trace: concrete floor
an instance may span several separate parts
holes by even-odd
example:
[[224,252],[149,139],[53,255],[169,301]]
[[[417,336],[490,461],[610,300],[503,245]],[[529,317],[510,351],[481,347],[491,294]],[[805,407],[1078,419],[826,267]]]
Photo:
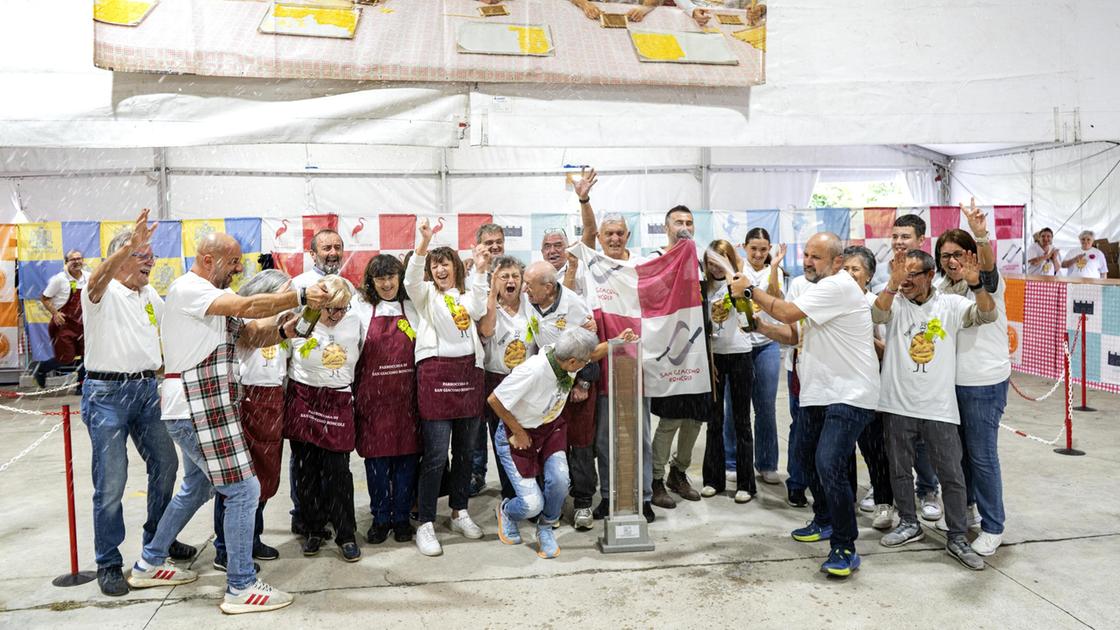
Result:
[[[1120,474],[1119,396],[1093,392],[1090,403],[1102,411],[1075,415],[1076,445],[1088,452],[1086,457],[1062,457],[1044,445],[1003,432],[1000,439],[1008,523],[1005,544],[983,572],[970,572],[944,554],[942,537],[928,527],[926,540],[894,551],[882,548],[866,514],[860,515],[862,570],[846,581],[829,579],[817,571],[828,546],[793,542],[788,532],[810,518],[808,510],[787,507],[783,487],[762,485],[756,501],[738,506],[726,495],[661,511],[650,530],[658,549],[650,553],[606,556],[594,547],[602,524],[590,533],[576,532],[568,524],[558,531],[563,554],[552,562],[538,559],[529,544],[513,547],[498,543],[495,532],[496,474],[485,494],[471,501],[470,512],[488,534],[483,541],[469,541],[449,532],[445,502],[436,528],[446,551],[442,558],[422,558],[411,544],[362,545],[365,556],[358,565],[343,564],[332,545],[314,559],[304,559],[288,529],[287,496],[278,497],[267,506],[265,540],[281,549],[281,559],[263,564],[262,578],[297,595],[295,604],[281,612],[223,618],[217,607],[225,576],[212,569],[211,512],[207,505],[180,538],[203,548],[192,566],[202,573],[198,582],[174,588],[136,591],[123,598],[103,597],[94,583],[68,589],[53,587],[50,580],[68,570],[63,442],[58,432],[0,476],[0,627],[78,627],[151,628],[344,626],[359,620],[382,626],[422,627],[431,622],[470,628],[507,626],[644,628],[749,625],[756,627],[1120,628],[1111,565],[1120,559],[1120,504],[1112,500],[1114,479]],[[80,421],[73,428],[81,569],[93,569],[89,440]],[[1059,432],[1062,417],[1060,393],[1041,403],[1028,402],[1011,393],[1005,422],[1048,439]],[[0,463],[8,461],[47,430],[57,419],[0,411]],[[128,564],[137,558],[145,506],[143,464],[130,447],[130,477],[124,501],[128,536],[121,550]],[[361,461],[353,461],[361,533],[369,526]],[[27,409],[50,410],[76,397],[3,401]],[[1015,382],[1037,396],[1049,387],[1045,380],[1016,374]],[[783,436],[788,423],[784,389],[779,392],[779,425]],[[704,437],[700,438],[690,474],[698,480]]]

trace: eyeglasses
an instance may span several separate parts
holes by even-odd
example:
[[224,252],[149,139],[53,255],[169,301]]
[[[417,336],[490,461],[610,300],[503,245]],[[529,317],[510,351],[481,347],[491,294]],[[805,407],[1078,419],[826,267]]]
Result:
[[951,253],[947,252],[940,254],[940,260],[944,262],[951,260],[956,260],[958,261],[963,259],[966,253],[964,250]]
[[328,307],[324,309],[328,314],[333,315],[347,312],[352,308],[348,305],[344,307]]
[[150,253],[145,254],[135,253],[131,253],[130,256],[138,259],[144,262],[154,260],[154,254]]
[[913,272],[907,274],[907,278],[911,280],[921,277],[931,272],[933,270],[925,270],[927,271]]
[[71,258],[73,259],[68,259],[64,262],[68,263],[73,263],[78,262],[76,263],[84,262],[84,258]]

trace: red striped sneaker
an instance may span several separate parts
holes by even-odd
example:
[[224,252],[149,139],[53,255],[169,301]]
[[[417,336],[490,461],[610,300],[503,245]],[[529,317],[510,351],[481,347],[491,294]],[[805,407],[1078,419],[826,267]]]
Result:
[[167,560],[161,565],[150,569],[146,571],[140,568],[138,564],[134,565],[127,580],[129,585],[133,588],[143,588],[178,585],[194,582],[199,577],[196,573],[190,570],[177,567],[171,561]]
[[227,589],[223,601],[220,605],[220,610],[226,614],[237,614],[272,611],[290,605],[293,601],[293,596],[275,588],[258,579],[253,586],[247,588],[238,594],[233,594]]

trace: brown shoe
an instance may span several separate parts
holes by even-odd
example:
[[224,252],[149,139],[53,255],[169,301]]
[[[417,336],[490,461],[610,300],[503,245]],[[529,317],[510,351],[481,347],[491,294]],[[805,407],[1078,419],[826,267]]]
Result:
[[655,480],[652,484],[652,495],[651,504],[666,509],[672,509],[676,507],[676,503],[666,490],[663,480]]
[[684,499],[691,501],[701,501],[701,496],[690,484],[687,477],[683,472],[671,467],[665,484],[668,489],[676,493]]

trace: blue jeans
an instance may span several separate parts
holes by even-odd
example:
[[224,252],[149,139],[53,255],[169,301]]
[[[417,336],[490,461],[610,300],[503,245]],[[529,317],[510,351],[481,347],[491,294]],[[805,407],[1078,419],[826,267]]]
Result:
[[370,511],[373,517],[373,523],[377,525],[389,525],[408,524],[410,511],[415,497],[419,456],[415,455],[387,456],[364,459],[370,503]]
[[155,534],[159,521],[173,495],[178,464],[174,446],[160,417],[160,401],[155,378],[125,381],[84,380],[80,415],[89,432],[92,450],[93,512],[96,560],[98,568],[122,565],[123,560],[118,548],[125,536],[125,527],[121,502],[126,484],[128,469],[127,441],[130,436],[147,467],[147,518],[144,524],[143,542],[147,544]]
[[802,436],[805,430],[804,412],[799,403],[799,396],[793,393],[792,383],[793,379],[793,371],[786,371],[787,377],[787,385],[789,393],[789,409],[791,420],[788,442],[787,461],[787,468],[788,478],[786,484],[788,490],[805,490],[809,483],[805,465],[800,460],[801,455],[800,447]]
[[[760,471],[776,471],[778,464],[778,441],[776,419],[776,398],[781,359],[779,343],[771,342],[753,348],[750,354],[753,366],[751,390],[751,399],[754,411],[754,468]],[[724,427],[725,465],[729,471],[736,471],[735,454],[735,434],[734,423],[731,419],[729,401],[730,393],[725,389]]]
[[555,452],[546,459],[543,472],[544,484],[543,491],[535,478],[523,478],[514,464],[510,451],[510,445],[504,424],[498,427],[495,434],[496,457],[505,470],[518,496],[505,503],[505,514],[514,522],[540,515],[538,525],[555,523],[559,521],[564,503],[569,490],[569,472],[566,454],[562,451]]
[[967,489],[968,503],[975,503],[982,518],[981,528],[987,533],[1003,534],[1005,518],[1002,490],[1002,480],[997,444],[1000,422],[1006,405],[1008,384],[1006,380],[998,384],[986,386],[956,386],[965,454],[963,467]]
[[421,420],[421,428],[424,451],[421,462],[417,490],[418,522],[422,524],[434,521],[445,469],[447,464],[449,446],[451,451],[451,464],[449,482],[449,506],[453,511],[466,510],[468,505],[473,452],[480,418],[473,417],[450,420]]
[[[218,494],[215,498],[214,508],[213,512],[214,516],[214,525],[215,537],[213,545],[217,556],[226,555],[226,549],[224,535],[225,503],[222,495]],[[266,503],[262,501],[258,505],[255,513],[253,542],[254,548],[258,545],[262,544],[261,535],[263,532],[263,513]]]
[[259,483],[255,476],[232,484],[213,486],[205,471],[206,466],[192,419],[167,419],[167,431],[183,453],[184,478],[179,491],[172,500],[160,521],[156,535],[144,548],[142,556],[148,564],[158,566],[166,560],[171,543],[199,509],[213,496],[215,490],[223,496],[225,505],[224,525],[227,556],[227,583],[231,589],[242,589],[251,586],[257,580],[252,557],[255,519],[260,493]]
[[855,498],[850,480],[849,462],[863,428],[874,419],[874,411],[845,404],[835,404],[826,406],[804,407],[805,430],[800,443],[801,462],[815,462],[815,466],[808,466],[809,487],[813,494],[814,521],[821,526],[832,525],[831,548],[854,551],[858,533],[855,510]]

